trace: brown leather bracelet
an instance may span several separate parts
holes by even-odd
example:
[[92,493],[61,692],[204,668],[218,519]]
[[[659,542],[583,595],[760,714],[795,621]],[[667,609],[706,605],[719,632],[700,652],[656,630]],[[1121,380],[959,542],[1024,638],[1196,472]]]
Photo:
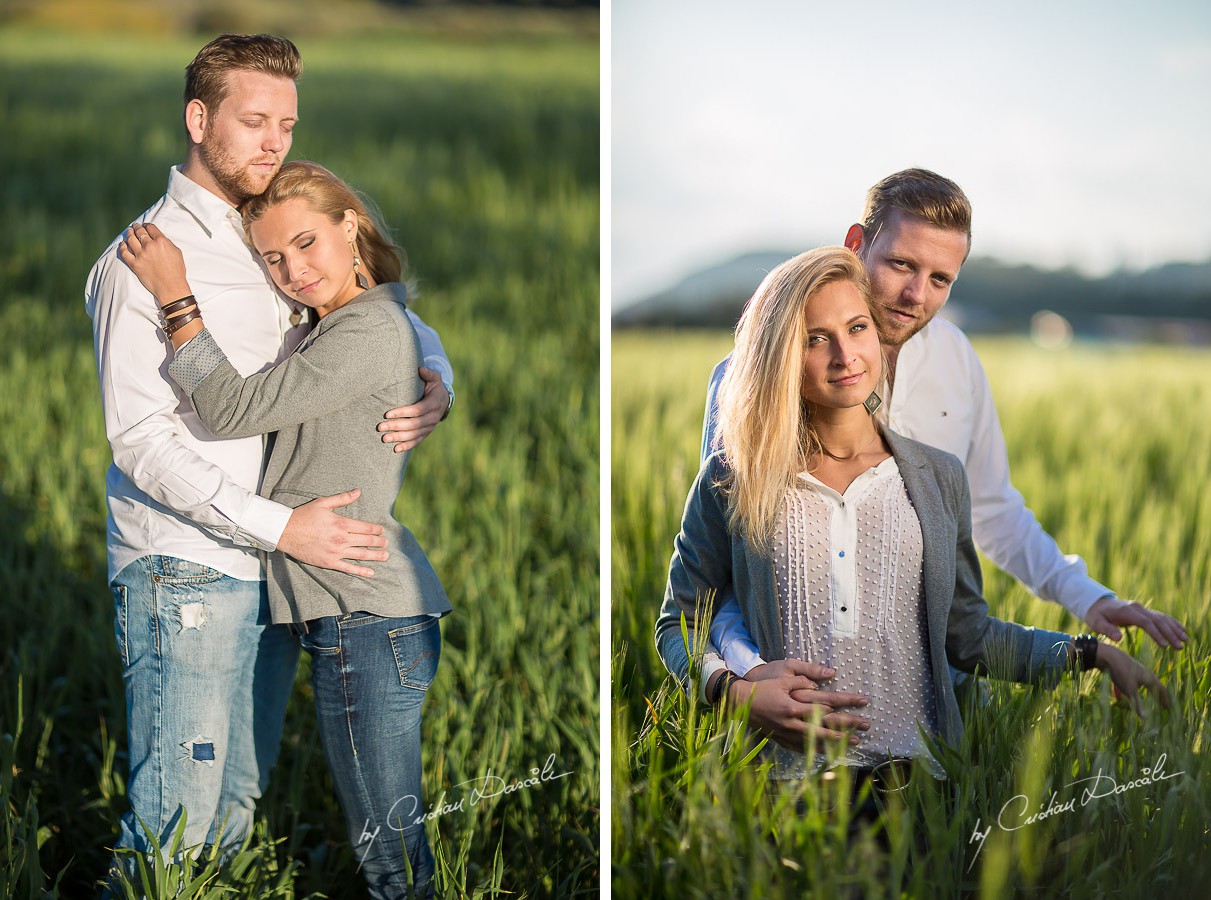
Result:
[[191,304],[196,305],[195,295],[191,294],[165,305],[161,309],[161,313],[166,317],[180,311],[188,308]]
[[196,308],[190,312],[174,319],[165,326],[163,330],[166,336],[170,337],[177,331],[190,322],[201,317],[200,310]]
[[170,324],[173,320],[190,312],[198,309],[197,303],[192,303],[183,309],[185,310],[175,310],[172,316],[165,315],[161,315],[161,326]]

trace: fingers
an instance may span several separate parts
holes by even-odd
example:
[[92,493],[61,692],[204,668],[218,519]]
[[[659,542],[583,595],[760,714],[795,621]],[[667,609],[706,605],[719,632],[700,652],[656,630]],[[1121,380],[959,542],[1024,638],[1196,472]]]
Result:
[[1136,601],[1127,602],[1115,599],[1111,605],[1109,599],[1102,601],[1103,609],[1092,609],[1087,621],[1093,629],[1115,641],[1121,640],[1122,633],[1116,625],[1142,628],[1158,646],[1182,649],[1189,638],[1185,627],[1174,618],[1162,612],[1150,609]]
[[1158,646],[1165,647],[1175,646],[1170,644],[1167,635],[1163,634],[1157,623],[1150,618],[1143,620],[1140,626],[1152,639]]
[[1138,698],[1138,689],[1145,686],[1150,693],[1158,699],[1162,707],[1166,709],[1170,709],[1170,699],[1166,689],[1155,673],[1141,665],[1138,672],[1138,681],[1131,686],[1135,689],[1131,692]]
[[834,744],[838,742],[843,742],[853,746],[857,745],[860,741],[859,735],[818,726],[808,725],[808,734],[820,750],[826,750],[829,744]]
[[372,561],[382,562],[387,560],[389,555],[385,550],[373,549],[358,547],[353,547],[343,552],[344,558],[349,560]]
[[418,369],[419,376],[426,384],[437,383],[441,383],[441,374],[435,370],[423,366]]
[[784,659],[786,671],[790,674],[801,675],[815,681],[828,680],[836,674],[835,669],[822,665],[792,658]]
[[859,708],[868,706],[869,702],[865,696],[856,693],[838,692],[825,690],[805,689],[797,687],[791,691],[792,698],[799,702],[808,703],[816,703],[828,706],[835,709],[855,707]]
[[1169,646],[1175,649],[1183,649],[1188,639],[1188,634],[1182,624],[1174,618],[1166,614],[1153,611],[1148,611],[1150,617],[1155,623],[1157,629],[1168,642]]
[[871,723],[860,717],[849,713],[839,712],[832,712],[822,717],[821,722],[833,729],[868,731]]
[[1143,686],[1147,687],[1150,693],[1155,696],[1165,710],[1170,708],[1170,699],[1168,693],[1163,684],[1153,675],[1149,672],[1149,677],[1144,680]]
[[377,426],[379,432],[397,432],[406,436],[415,431],[424,428],[431,428],[439,421],[444,408],[428,408],[418,403],[390,410],[386,414],[386,420]]
[[394,444],[394,452],[402,452],[415,448],[432,432],[441,416],[431,417],[426,416],[413,421],[413,424],[406,426],[399,422],[391,423],[382,423],[379,427],[380,432],[390,428],[403,429],[384,433],[381,439],[383,443]]
[[792,700],[804,706],[807,710],[806,714],[808,718],[814,715],[816,710],[824,710],[821,721],[833,727],[842,728],[851,728],[864,731],[869,730],[870,724],[867,720],[858,715],[843,711],[829,699],[831,695],[827,692],[809,691],[796,691],[790,695]]
[[855,746],[860,740],[859,736],[835,727],[825,727],[826,716],[822,716],[815,722],[811,721],[811,715],[786,719],[773,724],[765,729],[774,740],[781,745],[797,752],[803,752],[806,745],[812,743],[823,750],[829,743],[844,742]]
[[126,245],[135,249],[141,249],[145,243],[149,243],[157,238],[162,236],[162,232],[154,224],[134,223],[123,232],[123,240]]
[[1171,701],[1167,690],[1155,673],[1133,660],[1129,660],[1130,668],[1111,681],[1112,693],[1116,702],[1126,698],[1136,715],[1144,719],[1145,712],[1139,690],[1146,687],[1164,709],[1171,709]]
[[386,538],[382,536],[383,530],[381,526],[349,520],[351,522],[371,530],[361,532],[355,531],[346,532],[350,535],[350,544],[355,546],[373,549],[381,549],[389,546]]
[[334,561],[332,565],[325,567],[337,571],[356,576],[367,578],[372,578],[374,575],[374,570],[364,566],[359,566],[346,560],[343,559]]
[[382,442],[389,443],[416,440],[431,432],[441,417],[420,416],[405,420],[394,420],[381,423],[377,429],[382,435]]
[[375,537],[384,533],[383,526],[376,524],[353,519],[347,519],[342,524],[348,534],[357,536],[354,542],[360,546],[386,547],[387,543],[385,538]]
[[143,248],[142,242],[136,233],[135,226],[130,226],[123,232],[122,241],[119,243],[118,250],[120,256],[125,256],[136,257]]
[[1117,643],[1122,639],[1123,635],[1120,629],[1119,629],[1104,616],[1100,615],[1090,615],[1086,621],[1092,630]]
[[318,498],[310,502],[317,506],[327,509],[335,509],[349,505],[355,501],[360,495],[360,489],[355,488],[351,490],[327,497]]

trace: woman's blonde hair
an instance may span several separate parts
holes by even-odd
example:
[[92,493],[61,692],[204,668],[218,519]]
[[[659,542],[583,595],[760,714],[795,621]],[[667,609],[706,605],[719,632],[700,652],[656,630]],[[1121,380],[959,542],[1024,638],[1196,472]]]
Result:
[[867,273],[855,253],[843,247],[826,247],[808,251],[777,266],[768,274],[746,305],[736,329],[735,348],[718,393],[719,436],[729,470],[719,484],[728,496],[729,525],[759,550],[769,550],[780,505],[799,472],[807,471],[821,444],[801,398],[802,371],[807,335],[805,313],[807,303],[826,284],[845,281],[857,286],[879,330]]
[[342,221],[345,210],[352,209],[357,216],[358,226],[356,239],[357,255],[376,284],[400,281],[403,270],[402,249],[391,241],[378,213],[369,200],[365,199],[341,179],[322,166],[309,161],[291,161],[283,165],[264,193],[247,201],[241,209],[244,231],[251,245],[251,225],[262,218],[268,210],[292,199],[303,199],[313,211],[325,216],[334,224]]

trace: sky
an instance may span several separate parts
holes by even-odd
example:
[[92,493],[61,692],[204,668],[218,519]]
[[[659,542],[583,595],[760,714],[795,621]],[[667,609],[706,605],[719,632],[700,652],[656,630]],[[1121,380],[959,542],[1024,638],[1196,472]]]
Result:
[[1211,260],[1211,4],[1201,0],[1066,2],[897,3],[879,0],[850,4],[786,0],[614,0],[612,5],[611,106],[612,305],[618,308],[669,286],[687,274],[752,250],[796,250],[841,241],[848,226],[860,217],[866,189],[886,175],[914,165],[932,169],[960,183],[973,205],[973,254],[1048,268],[1071,266],[1090,275],[1180,261]]

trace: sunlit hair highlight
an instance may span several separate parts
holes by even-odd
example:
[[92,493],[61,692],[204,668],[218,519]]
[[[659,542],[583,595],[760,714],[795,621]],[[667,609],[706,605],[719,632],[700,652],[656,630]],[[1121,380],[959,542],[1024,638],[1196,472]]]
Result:
[[929,224],[943,229],[963,232],[967,238],[969,253],[971,244],[972,207],[964,192],[956,183],[933,172],[922,168],[910,168],[885,177],[868,191],[861,224],[866,237],[866,246],[871,245],[893,211],[898,210]]
[[297,47],[286,38],[264,34],[248,35],[227,33],[219,36],[204,46],[186,68],[184,99],[186,106],[191,100],[198,99],[211,111],[217,109],[229,92],[228,73],[234,70],[245,70],[298,81],[302,73],[302,61]]
[[830,283],[849,282],[857,287],[879,329],[867,274],[858,256],[844,247],[826,247],[808,251],[777,266],[768,274],[746,305],[736,329],[735,348],[719,389],[718,407],[720,444],[727,461],[727,473],[719,484],[728,497],[729,526],[760,550],[769,550],[781,502],[799,472],[808,471],[822,446],[801,397],[803,364],[807,337],[805,307],[820,290]]
[[345,210],[352,209],[359,220],[356,241],[358,255],[371,278],[378,284],[401,281],[403,269],[403,250],[389,239],[388,233],[372,203],[323,166],[310,161],[291,161],[283,165],[264,193],[247,201],[241,209],[245,233],[251,245],[251,226],[262,218],[268,210],[290,200],[303,199],[312,211],[326,217],[335,225],[343,219]]

